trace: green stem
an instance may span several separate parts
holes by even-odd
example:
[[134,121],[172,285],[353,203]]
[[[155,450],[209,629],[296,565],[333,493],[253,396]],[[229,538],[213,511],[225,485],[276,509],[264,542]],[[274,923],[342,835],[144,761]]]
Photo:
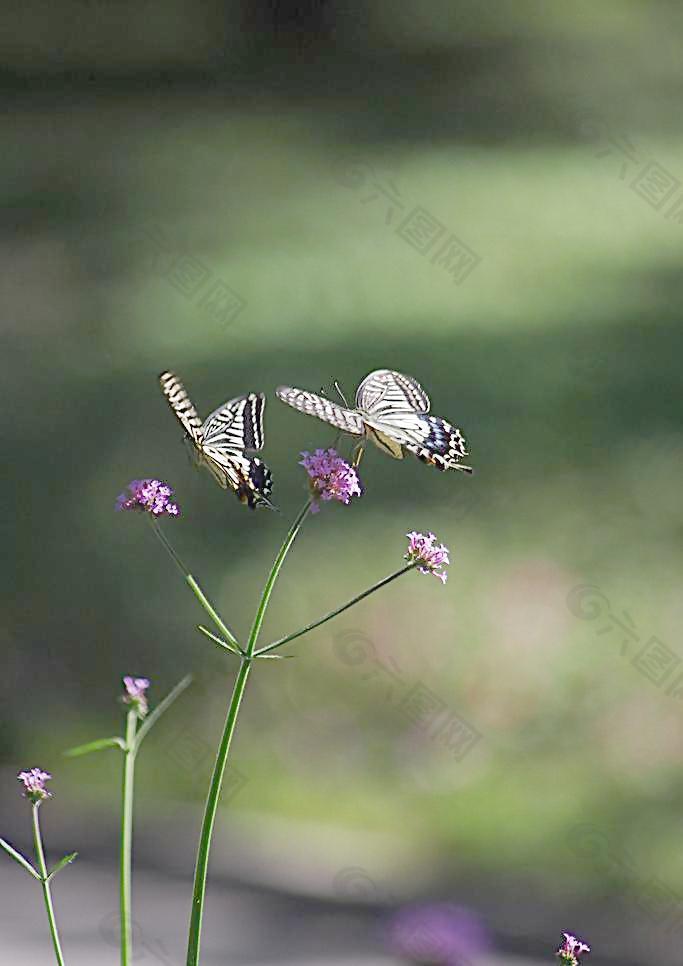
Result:
[[249,657],[253,656],[256,644],[273,589],[285,559],[312,505],[312,501],[309,499],[298,514],[287,535],[275,560],[263,591],[261,599],[251,630],[247,644],[246,652]]
[[146,516],[154,532],[182,574],[185,575],[188,571],[188,569],[173,547],[171,543],[161,528],[158,520],[152,513],[147,513]]
[[414,568],[417,564],[411,563],[386,577],[368,589],[332,611],[327,613],[321,618],[305,626],[299,630],[255,651],[253,657],[259,657],[302,636],[340,614],[373,593]]
[[205,807],[196,861],[192,904],[188,940],[186,966],[198,966],[199,962],[202,921],[210,850],[216,815],[229,753],[242,701],[252,664],[252,657],[260,629],[263,622],[273,588],[286,557],[311,506],[310,499],[299,513],[287,535],[274,562],[264,588],[252,627],[246,651],[241,661],[228,709],[222,737],[218,750]]
[[179,556],[162,530],[157,519],[152,514],[146,514],[154,532],[180,571],[202,606],[220,631],[240,652],[244,653],[236,638],[205,596],[201,588]]
[[137,712],[131,708],[127,715],[123,770],[120,855],[120,944],[121,966],[128,966],[132,959],[131,892],[132,843],[133,815],[134,776],[136,749]]
[[235,683],[227,714],[223,733],[217,754],[205,807],[196,862],[187,952],[187,966],[196,966],[199,962],[199,955],[203,910],[206,888],[209,855],[216,815],[229,753],[240,707],[251,668],[251,659],[242,659]]
[[215,610],[204,594],[194,577],[190,573],[186,573],[185,576],[186,581],[203,607],[225,639],[238,649],[240,653],[244,653],[235,636],[229,629],[222,619]]
[[59,966],[64,966],[64,959],[59,938],[48,878],[48,872],[43,847],[38,812],[41,802],[33,803],[33,829],[34,843],[38,867],[41,877],[41,881],[45,905],[56,959]]

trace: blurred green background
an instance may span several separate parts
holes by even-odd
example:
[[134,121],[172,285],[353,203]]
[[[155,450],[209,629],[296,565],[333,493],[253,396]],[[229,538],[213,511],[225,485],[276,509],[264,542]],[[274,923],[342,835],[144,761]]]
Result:
[[[238,633],[246,633],[268,566],[304,494],[299,450],[332,444],[333,431],[279,404],[273,390],[281,382],[316,390],[338,379],[349,396],[367,371],[386,366],[412,374],[428,389],[434,411],[464,428],[476,475],[440,474],[411,459],[395,463],[373,448],[360,466],[367,494],[348,509],[331,505],[307,523],[282,575],[268,616],[264,642],[307,622],[400,565],[408,529],[432,529],[452,550],[448,585],[412,574],[295,645],[291,662],[262,662],[253,677],[233,753],[241,783],[225,804],[219,834],[232,822],[282,821],[304,845],[313,826],[329,828],[315,846],[317,860],[339,868],[338,841],[369,832],[380,845],[365,862],[374,878],[390,874],[414,895],[472,881],[518,883],[567,905],[620,896],[653,959],[671,947],[654,883],[683,897],[681,737],[681,541],[683,137],[680,126],[683,8],[671,2],[363,2],[358,4],[74,3],[5,5],[2,15],[4,109],[0,193],[7,216],[2,234],[4,517],[2,762],[5,799],[15,798],[14,772],[35,762],[55,773],[55,810],[113,824],[118,763],[112,754],[66,762],[60,750],[122,727],[116,701],[123,673],[152,677],[152,702],[189,670],[198,681],[149,740],[140,771],[140,813],[160,814],[184,801],[200,808],[230,686],[231,665],[193,629],[202,613],[141,518],[114,514],[114,500],[130,478],[157,474],[174,485],[184,516],[165,525],[173,544]],[[166,367],[180,373],[202,412],[247,389],[267,392],[265,458],[273,469],[280,515],[248,512],[191,466],[155,378]],[[405,697],[418,685],[482,736],[462,758],[412,720]],[[432,261],[451,234],[474,253],[465,278]],[[563,923],[537,924],[532,903],[507,932],[559,931]],[[592,943],[620,952],[614,920],[600,922]],[[424,255],[430,236],[406,237],[420,208],[439,237]],[[201,302],[218,282],[231,290],[224,311]]]

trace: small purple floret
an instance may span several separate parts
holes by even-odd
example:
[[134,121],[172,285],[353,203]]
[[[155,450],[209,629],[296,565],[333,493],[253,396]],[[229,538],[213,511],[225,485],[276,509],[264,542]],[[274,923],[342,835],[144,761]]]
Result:
[[37,804],[50,797],[52,797],[52,793],[45,788],[45,782],[51,779],[52,775],[38,768],[33,768],[27,771],[20,772],[17,777],[24,784],[24,790],[22,794],[34,804]]
[[156,517],[163,515],[179,516],[180,512],[179,506],[171,500],[173,492],[172,488],[158,479],[132,480],[128,485],[129,494],[123,493],[119,495],[116,505],[116,510],[128,510],[149,512]]
[[563,933],[564,941],[558,950],[556,954],[560,959],[564,966],[579,966],[579,961],[578,957],[584,953],[590,953],[590,948],[587,944],[568,933]]
[[312,512],[319,512],[318,500],[327,501],[335,500],[348,506],[352,496],[362,496],[363,490],[360,480],[355,469],[337,454],[335,450],[331,448],[326,450],[316,449],[314,453],[302,452],[300,464],[306,469],[309,479],[309,485],[313,495]]
[[419,571],[424,574],[431,574],[439,579],[445,584],[448,575],[439,568],[449,564],[449,551],[445,545],[435,545],[436,538],[433,533],[424,534],[414,531],[407,534],[409,541],[409,547],[403,559],[417,563]]
[[145,717],[148,711],[147,697],[145,692],[150,685],[150,681],[145,678],[136,678],[129,676],[123,678],[125,693],[122,699],[123,703],[129,705],[136,710],[140,718]]

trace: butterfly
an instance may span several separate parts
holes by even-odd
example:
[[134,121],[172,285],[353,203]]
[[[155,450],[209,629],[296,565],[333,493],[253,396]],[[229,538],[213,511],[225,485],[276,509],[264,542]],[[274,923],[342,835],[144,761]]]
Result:
[[272,507],[268,498],[272,488],[272,477],[269,468],[257,457],[245,455],[245,451],[259,451],[264,445],[263,415],[266,397],[260,393],[249,393],[235,398],[223,404],[202,421],[193,405],[183,384],[173,372],[165,371],[159,377],[162,390],[171,408],[184,429],[193,446],[196,463],[207,467],[223,489],[232,489],[240,501],[253,509],[260,503]]
[[[418,459],[443,471],[451,469],[472,473],[472,468],[460,462],[468,453],[465,440],[460,430],[440,417],[429,415],[430,403],[428,395],[414,378],[391,370],[381,369],[368,374],[357,389],[354,408],[338,405],[325,397],[299,389],[284,386],[277,389],[277,395],[280,400],[306,414],[313,415],[347,433],[372,440],[380,449],[397,459],[402,459],[406,450],[414,454]],[[357,465],[363,449],[362,445],[355,461]]]

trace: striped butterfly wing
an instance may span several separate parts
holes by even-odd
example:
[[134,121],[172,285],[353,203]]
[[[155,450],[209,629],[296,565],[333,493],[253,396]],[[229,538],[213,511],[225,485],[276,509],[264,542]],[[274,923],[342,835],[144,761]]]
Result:
[[381,449],[398,459],[403,459],[403,448],[420,445],[429,432],[425,422],[425,414],[429,408],[429,399],[417,382],[410,377],[387,370],[378,370],[371,373],[361,382],[356,394],[356,403],[368,428],[368,434]]
[[264,462],[256,457],[246,455],[245,451],[259,451],[264,445],[263,417],[266,397],[262,394],[250,393],[229,401],[208,416],[202,428],[203,437],[202,450],[203,459],[220,485],[234,490],[240,500],[252,508],[261,503],[270,505],[268,497],[272,490],[272,474]]
[[232,489],[240,501],[253,509],[260,504],[272,507],[269,498],[272,488],[272,474],[264,462],[257,457],[250,457],[243,454],[230,453],[210,446],[202,449],[201,460],[208,468],[222,489]]
[[367,412],[394,411],[408,411],[427,414],[430,409],[430,401],[426,392],[414,378],[391,370],[376,370],[365,377],[358,388],[356,395],[356,404],[359,409]]
[[279,387],[276,392],[277,396],[281,401],[305,414],[314,416],[351,435],[362,436],[364,432],[363,420],[360,415],[354,411],[338,405],[325,398],[313,393],[290,387]]
[[263,420],[265,407],[265,396],[261,393],[250,393],[231,400],[212,412],[206,419],[202,427],[204,444],[224,446],[230,449],[256,451],[262,449],[264,442]]
[[246,455],[244,451],[261,449],[264,441],[263,416],[265,397],[261,394],[250,393],[230,401],[214,411],[202,422],[181,381],[174,373],[166,371],[160,375],[160,384],[170,406],[193,444],[197,462],[207,467],[218,484],[224,489],[232,489],[240,501],[253,508],[260,503],[270,505],[268,497],[272,489],[272,476],[269,469],[260,459]]
[[356,397],[356,403],[367,424],[379,438],[380,447],[390,450],[392,442],[414,454],[420,460],[441,470],[454,469],[471,472],[471,468],[462,465],[460,461],[467,455],[466,443],[461,431],[442,418],[429,415],[430,398],[414,378],[389,370],[377,370],[366,377],[359,387]]
[[425,416],[427,434],[420,443],[415,444],[411,443],[406,444],[406,448],[424,463],[434,466],[441,471],[452,469],[461,471],[469,474],[473,473],[473,469],[461,462],[468,454],[467,445],[465,438],[459,428],[455,427],[443,418],[434,416]]
[[202,436],[202,421],[190,399],[188,394],[182,382],[173,372],[165,371],[159,377],[161,388],[172,410],[183,427],[187,435],[197,448],[200,444]]

